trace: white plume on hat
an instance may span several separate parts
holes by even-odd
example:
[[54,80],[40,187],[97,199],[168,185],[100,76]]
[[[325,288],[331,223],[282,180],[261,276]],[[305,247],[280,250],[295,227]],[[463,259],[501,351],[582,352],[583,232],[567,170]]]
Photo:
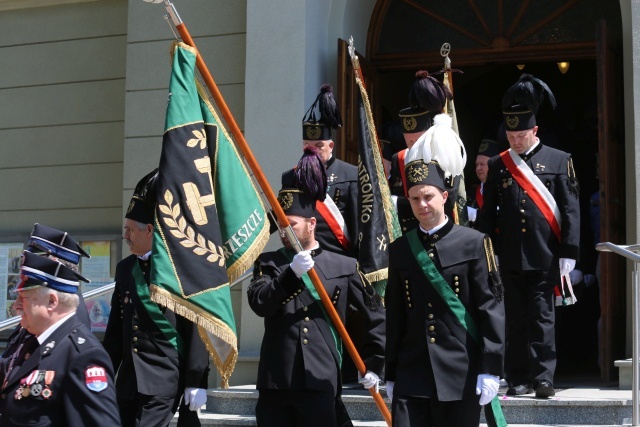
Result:
[[405,158],[405,164],[421,159],[426,163],[433,161],[437,161],[445,173],[446,177],[462,175],[467,159],[466,150],[460,138],[452,128],[452,118],[447,114],[440,114],[435,116],[434,123],[416,142],[408,151]]

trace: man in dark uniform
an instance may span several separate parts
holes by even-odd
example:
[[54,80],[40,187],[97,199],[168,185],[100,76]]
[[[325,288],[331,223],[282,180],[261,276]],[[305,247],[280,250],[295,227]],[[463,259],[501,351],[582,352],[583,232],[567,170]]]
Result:
[[445,190],[444,173],[437,163],[410,158],[407,165],[408,191],[414,214],[420,223],[418,227],[393,242],[390,247],[389,280],[386,293],[387,333],[385,378],[387,382],[387,393],[392,400],[393,426],[478,427],[481,405],[489,404],[496,396],[499,386],[499,376],[502,372],[505,341],[502,287],[489,237],[472,229],[454,224],[443,211],[448,194]]
[[[100,343],[76,314],[78,303],[78,280],[86,280],[77,273],[52,259],[25,251],[21,273],[22,279],[18,288],[19,294],[16,303],[22,317],[21,324],[35,339],[22,341],[22,346],[29,349],[19,348],[8,361],[7,368],[0,387],[0,402],[1,424],[8,427],[29,425],[48,426],[121,426],[113,383],[114,371],[108,355]],[[24,359],[20,365],[15,363],[21,355]]]
[[469,226],[475,229],[479,229],[477,216],[479,208],[480,210],[484,203],[484,186],[486,182],[488,173],[488,161],[493,157],[500,153],[497,143],[490,139],[486,138],[481,141],[475,161],[475,172],[479,182],[469,196],[467,204],[467,209],[469,222]]
[[515,395],[530,393],[532,386],[538,398],[547,398],[554,395],[553,378],[556,366],[554,296],[554,287],[559,283],[561,275],[568,275],[579,256],[580,217],[577,181],[570,154],[543,145],[537,136],[536,114],[546,95],[555,108],[555,98],[545,83],[525,73],[506,93],[502,103],[505,127],[510,149],[489,160],[489,174],[484,189],[484,204],[480,212],[480,230],[490,235],[495,243],[505,287],[505,301],[507,324],[506,374],[510,387],[506,394]]
[[[407,148],[396,153],[392,156],[389,184],[393,200],[396,206],[401,227],[403,234],[417,227],[419,223],[414,216],[407,195],[407,188],[405,170],[405,159],[409,149],[420,139],[425,137],[428,130],[434,125],[436,116],[441,114],[448,99],[452,99],[452,95],[448,88],[441,82],[424,70],[420,70],[416,74],[415,79],[409,94],[410,107],[401,110],[398,112]],[[462,176],[461,171],[459,176],[453,177],[447,181],[449,192],[454,194],[448,199],[446,207],[448,213],[453,219],[453,214]],[[454,141],[444,141],[445,144],[454,144]]]
[[[58,262],[78,273],[78,264],[81,257],[90,257],[78,243],[67,233],[57,229],[36,223],[29,238],[27,251],[40,255]],[[13,368],[20,365],[37,345],[36,338],[19,324],[8,339],[8,343],[0,359],[0,384],[2,383],[9,361],[12,360]],[[78,295],[79,302],[76,313],[79,320],[83,322],[87,327],[91,329],[91,321],[80,291]],[[22,310],[21,304],[14,304],[14,310]],[[22,354],[14,354],[17,350]]]
[[[358,185],[358,172],[357,167],[336,158],[333,154],[334,142],[332,138],[332,130],[342,126],[342,121],[330,85],[324,84],[316,99],[303,118],[302,129],[303,149],[307,146],[315,146],[318,150],[318,154],[326,168],[327,184],[327,198],[319,204],[318,209],[316,232],[316,238],[323,249],[348,256],[357,257],[358,241],[358,212],[357,207]],[[290,169],[282,174],[282,188],[289,188],[294,186],[294,169]],[[316,120],[316,108],[320,116]]]
[[355,306],[366,320],[365,344],[361,356],[368,370],[362,382],[366,388],[377,387],[384,361],[384,308],[378,295],[359,270],[355,259],[328,251],[321,247],[315,238],[316,218],[316,198],[296,188],[282,190],[279,195],[279,201],[303,250],[296,255],[288,240],[283,237],[284,249],[262,254],[255,263],[253,278],[248,290],[249,305],[256,314],[264,318],[265,328],[258,371],[257,388],[260,392],[256,410],[257,424],[264,427],[274,426],[327,427],[349,425],[342,412],[340,366],[344,354],[341,341],[306,273],[313,266],[343,323],[348,304]]
[[112,307],[104,339],[104,344],[118,373],[116,388],[123,426],[165,426],[169,424],[184,392],[184,401],[195,411],[206,402],[206,390],[199,387],[208,364],[208,355],[194,323],[151,301],[148,291],[154,215],[156,199],[155,184],[158,173],[156,169],[141,180],[136,187],[125,217],[124,236],[132,254],[117,264],[115,276],[116,287],[111,302]]

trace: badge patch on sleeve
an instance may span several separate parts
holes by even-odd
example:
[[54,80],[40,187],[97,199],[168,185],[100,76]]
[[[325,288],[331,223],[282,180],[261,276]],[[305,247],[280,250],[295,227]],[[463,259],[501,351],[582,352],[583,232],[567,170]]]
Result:
[[108,385],[105,368],[98,366],[94,365],[86,369],[85,374],[85,382],[88,389],[94,392],[100,392],[106,389]]

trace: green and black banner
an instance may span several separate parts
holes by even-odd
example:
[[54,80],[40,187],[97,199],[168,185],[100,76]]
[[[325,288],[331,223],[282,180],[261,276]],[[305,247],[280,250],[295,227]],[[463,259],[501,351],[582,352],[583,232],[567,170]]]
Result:
[[210,103],[205,91],[195,82],[196,51],[186,44],[180,43],[175,47],[157,187],[157,203],[152,254],[151,289],[152,300],[191,320],[199,326],[200,333],[222,378],[223,387],[227,386],[237,358],[237,336],[230,295],[230,282],[249,269],[266,244],[269,234],[269,227],[264,206],[246,166],[214,105]]

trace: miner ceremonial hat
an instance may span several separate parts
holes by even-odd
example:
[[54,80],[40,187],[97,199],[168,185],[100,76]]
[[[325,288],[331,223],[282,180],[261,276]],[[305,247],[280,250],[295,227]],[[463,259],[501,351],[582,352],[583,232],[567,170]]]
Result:
[[319,93],[311,106],[304,115],[302,120],[303,140],[331,140],[332,129],[336,129],[342,127],[342,121],[333,93],[332,87],[328,84],[323,84]]
[[314,217],[316,213],[316,201],[324,201],[326,197],[327,187],[326,169],[318,154],[318,149],[314,146],[305,146],[303,155],[294,170],[294,182],[292,188],[284,188],[279,192],[278,201],[286,215],[293,215],[308,218]]
[[77,293],[79,288],[79,280],[89,283],[90,281],[61,263],[53,259],[35,254],[24,250],[23,255],[22,265],[20,270],[21,280],[17,288],[18,292],[38,287],[48,287],[60,292],[71,293]]
[[407,180],[407,185],[408,189],[417,185],[429,185],[434,186],[444,191],[448,188],[445,182],[444,172],[438,163],[433,161],[425,162],[421,159],[413,160],[405,166],[405,172]]
[[156,183],[158,175],[158,169],[156,168],[140,180],[136,186],[131,201],[124,217],[144,224],[151,224],[154,222],[154,218],[156,202]]
[[502,103],[504,126],[506,131],[518,131],[531,129],[536,126],[536,115],[540,107],[544,102],[547,97],[553,109],[555,109],[556,103],[555,97],[546,83],[530,74],[523,74],[518,81],[507,90],[503,98]]
[[448,88],[441,82],[431,75],[425,70],[421,70],[415,73],[415,79],[409,93],[409,103],[410,107],[400,110],[398,114],[401,120],[404,133],[411,133],[425,131],[431,126],[434,116],[442,112],[446,103],[447,99],[452,99],[452,95]]
[[490,139],[486,138],[481,141],[478,151],[477,155],[480,155],[489,157],[493,157],[501,153],[497,143]]
[[90,256],[68,233],[42,224],[36,223],[29,238],[27,250],[34,253],[41,252],[57,257],[69,262],[77,265],[80,261],[80,257],[85,257],[90,258]]

